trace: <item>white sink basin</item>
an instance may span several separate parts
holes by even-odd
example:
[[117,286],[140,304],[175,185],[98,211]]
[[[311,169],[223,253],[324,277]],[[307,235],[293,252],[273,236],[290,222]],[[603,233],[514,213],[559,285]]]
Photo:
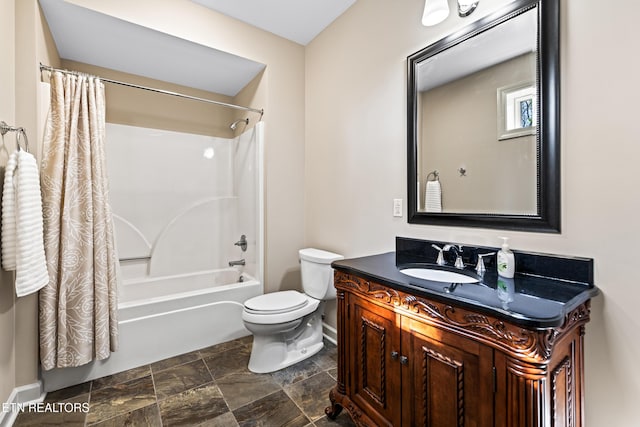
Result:
[[425,268],[406,268],[398,270],[402,273],[409,276],[421,279],[447,283],[459,283],[463,284],[470,283],[476,283],[480,280],[460,273],[450,271]]

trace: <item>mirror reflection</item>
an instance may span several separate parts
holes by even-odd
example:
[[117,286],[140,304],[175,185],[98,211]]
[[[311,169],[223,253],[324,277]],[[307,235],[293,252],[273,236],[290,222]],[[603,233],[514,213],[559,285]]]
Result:
[[407,112],[407,173],[408,223],[509,229],[527,231],[560,232],[560,219],[559,4],[551,0],[515,0],[498,11],[474,21],[466,27],[433,43],[408,57]]
[[416,80],[418,121],[417,194],[418,211],[426,212],[537,215],[538,209],[536,114],[538,109],[536,91],[537,45],[537,9],[532,9],[493,28],[418,63],[416,67]]

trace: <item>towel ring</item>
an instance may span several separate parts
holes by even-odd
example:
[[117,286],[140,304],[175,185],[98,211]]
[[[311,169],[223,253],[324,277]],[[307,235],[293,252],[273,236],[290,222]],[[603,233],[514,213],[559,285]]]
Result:
[[7,125],[7,123],[3,121],[0,121],[0,133],[3,137],[7,132],[14,130],[15,128],[10,127],[12,126]]
[[3,145],[4,143],[4,135],[8,132],[17,132],[16,139],[16,143],[18,150],[23,149],[20,144],[21,140],[21,136],[23,137],[25,146],[24,149],[25,151],[29,152],[28,140],[25,129],[21,127],[15,127],[7,125],[7,123],[3,121],[0,121],[0,133],[3,138]]
[[24,151],[29,152],[29,148],[28,139],[26,133],[23,128],[19,128],[17,132],[16,138],[16,142],[18,150],[23,149],[20,144],[21,140],[21,135],[24,142]]
[[439,181],[439,174],[438,170],[435,170],[431,172],[427,175],[427,181],[430,181],[430,177],[433,175],[434,178],[433,181]]

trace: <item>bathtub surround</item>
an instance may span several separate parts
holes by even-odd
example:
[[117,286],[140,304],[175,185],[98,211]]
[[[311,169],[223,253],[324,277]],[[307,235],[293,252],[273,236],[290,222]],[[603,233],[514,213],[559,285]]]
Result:
[[105,128],[104,87],[99,79],[84,75],[74,75],[55,72],[50,74],[51,94],[51,110],[47,123],[42,174],[42,198],[45,215],[44,222],[45,249],[50,283],[40,291],[40,350],[42,369],[47,369],[85,365],[92,361],[106,359],[118,346],[117,301],[118,268],[111,210],[109,203],[104,150]]
[[[123,279],[169,276],[225,268],[231,260],[246,258],[245,272],[259,278],[256,251],[260,240],[258,234],[259,149],[262,143],[261,134],[264,123],[260,123],[231,138],[108,123],[106,151],[111,203],[113,208],[118,254],[122,262]],[[246,235],[248,246],[245,254],[234,244],[242,235]]]

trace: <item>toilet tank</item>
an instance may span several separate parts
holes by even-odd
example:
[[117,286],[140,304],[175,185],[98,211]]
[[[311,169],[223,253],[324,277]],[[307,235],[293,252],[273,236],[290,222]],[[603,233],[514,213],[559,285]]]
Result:
[[309,248],[299,250],[299,255],[301,266],[302,287],[306,294],[318,300],[336,299],[333,277],[333,270],[330,264],[334,261],[344,259],[342,255],[318,249]]

